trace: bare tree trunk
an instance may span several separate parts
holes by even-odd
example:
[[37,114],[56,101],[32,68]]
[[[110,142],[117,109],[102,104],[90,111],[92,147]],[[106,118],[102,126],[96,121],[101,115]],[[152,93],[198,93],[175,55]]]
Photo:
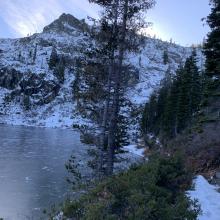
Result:
[[121,81],[120,83],[122,72],[122,68],[124,56],[125,48],[124,49],[126,33],[127,18],[128,10],[128,0],[125,0],[123,10],[123,19],[121,35],[120,39],[119,52],[118,60],[118,64],[117,66],[118,70],[115,74],[114,81],[115,79],[114,90],[114,96],[113,101],[112,112],[110,120],[109,130],[108,137],[108,150],[107,155],[108,153],[107,160],[107,175],[112,175],[113,173],[114,165],[115,145],[115,138],[117,127],[118,118],[118,114],[120,110],[120,93]]
[[106,136],[107,124],[108,115],[109,111],[110,99],[111,83],[111,79],[113,74],[113,64],[111,64],[109,68],[108,82],[107,85],[107,96],[105,101],[103,115],[100,134],[99,145],[99,156],[98,173],[100,180],[104,175],[104,167],[103,169],[104,161],[104,149]]
[[[104,162],[104,152],[105,144],[107,129],[107,123],[109,111],[110,100],[112,83],[111,83],[114,72],[115,60],[114,61],[115,55],[115,49],[113,46],[112,51],[111,58],[111,62],[109,68],[108,80],[107,85],[107,96],[105,101],[103,115],[100,134],[99,145],[99,162],[98,166],[99,178],[102,178],[104,175],[104,166],[103,168]],[[119,0],[115,0],[114,4],[113,5],[114,23],[113,26],[112,35],[114,35],[116,34],[116,30],[118,15],[118,6]]]

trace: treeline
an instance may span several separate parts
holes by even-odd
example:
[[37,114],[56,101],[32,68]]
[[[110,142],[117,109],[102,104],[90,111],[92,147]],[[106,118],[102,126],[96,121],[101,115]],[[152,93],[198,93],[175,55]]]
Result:
[[[203,52],[206,59],[204,72],[203,73],[198,70],[195,49],[191,56],[186,60],[185,64],[179,67],[175,76],[171,76],[168,69],[165,79],[163,81],[160,89],[152,94],[148,103],[146,104],[142,122],[142,129],[144,134],[151,133],[162,136],[162,138],[170,138],[174,137],[179,133],[180,133],[192,123],[195,115],[201,108],[201,113],[208,118],[211,116],[211,120],[214,121],[218,120],[220,114],[218,104],[218,99],[220,92],[220,49],[219,47],[220,31],[219,21],[220,17],[220,4],[219,0],[210,0],[211,12],[209,16],[205,19],[211,29],[203,46]],[[166,54],[164,54],[164,58],[166,58]]]
[[205,77],[203,73],[198,69],[197,64],[197,59],[196,50],[194,49],[190,57],[186,59],[185,65],[180,65],[175,74],[171,74],[171,73],[168,67],[164,80],[161,83],[161,87],[151,95],[149,101],[146,105],[143,115],[142,123],[142,127],[143,133],[151,133],[158,136],[159,135],[163,139],[175,137],[179,133],[180,133],[187,127],[192,123],[195,114],[199,111],[205,85]]

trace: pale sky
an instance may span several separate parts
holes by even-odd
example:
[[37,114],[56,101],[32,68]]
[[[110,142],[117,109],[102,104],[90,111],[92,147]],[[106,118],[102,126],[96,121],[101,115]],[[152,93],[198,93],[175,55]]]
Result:
[[[0,38],[8,38],[23,37],[36,32],[41,32],[43,28],[57,18],[63,13],[69,13],[80,19],[89,16],[94,17],[98,17],[98,7],[94,5],[89,4],[87,0],[0,0]],[[207,25],[204,26],[201,19],[210,13],[209,0],[157,0],[156,6],[147,13],[147,20],[153,22],[153,27],[149,28],[148,32],[153,35],[156,34],[157,37],[167,41],[171,38],[176,42],[183,45],[189,45],[202,42],[208,31]]]

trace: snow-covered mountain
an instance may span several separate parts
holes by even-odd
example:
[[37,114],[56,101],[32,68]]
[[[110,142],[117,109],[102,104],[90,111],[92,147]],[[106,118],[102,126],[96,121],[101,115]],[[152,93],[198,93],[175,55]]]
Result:
[[[83,120],[75,114],[75,105],[72,87],[74,80],[74,66],[76,58],[82,54],[84,49],[89,49],[92,43],[89,32],[89,27],[84,20],[79,20],[68,14],[62,14],[59,18],[49,25],[45,27],[42,33],[38,33],[28,37],[17,39],[0,39],[0,123],[14,124],[19,125],[29,125],[51,127],[71,127],[73,123],[78,123]],[[135,65],[138,70],[138,82],[127,89],[127,96],[135,106],[139,106],[147,101],[148,97],[151,92],[160,82],[168,68],[174,72],[180,63],[184,61],[191,53],[192,49],[159,40],[146,37],[144,46],[139,54],[127,54],[128,61]],[[54,47],[57,52],[57,55],[65,60],[64,80],[61,81],[57,73],[49,68],[49,60]],[[169,59],[169,65],[164,63],[164,55],[165,51],[168,55]],[[198,49],[198,57],[202,56]]]

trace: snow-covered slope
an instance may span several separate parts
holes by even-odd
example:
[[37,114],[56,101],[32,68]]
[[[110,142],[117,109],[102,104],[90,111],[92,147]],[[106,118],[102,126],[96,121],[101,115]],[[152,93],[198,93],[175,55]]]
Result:
[[[158,86],[161,80],[164,76],[168,69],[168,67],[173,74],[180,64],[185,61],[186,58],[189,57],[192,51],[192,48],[188,48],[179,46],[180,45],[173,44],[159,40],[150,38],[146,38],[144,47],[142,49],[141,53],[137,55],[138,54],[130,54],[130,60],[139,70],[139,81],[134,89],[130,90],[128,94],[134,104],[141,104],[145,103],[154,88]],[[164,52],[168,53],[169,60],[169,64],[164,64]],[[201,55],[200,49],[198,50],[199,57]]]
[[[74,80],[74,64],[77,57],[85,50],[91,47],[92,41],[89,36],[89,27],[85,23],[68,14],[63,14],[51,24],[44,28],[43,32],[29,37],[18,39],[0,39],[0,123],[54,127],[70,127],[74,123],[78,123],[82,121],[79,116],[75,115],[75,104],[72,91],[72,87]],[[138,82],[127,89],[127,95],[134,105],[139,106],[146,102],[153,88],[157,87],[169,67],[174,72],[179,64],[185,60],[191,53],[191,48],[187,48],[155,39],[146,38],[141,53],[137,54],[129,54],[127,60],[136,66],[138,73]],[[52,52],[55,47],[58,56],[65,59],[65,65],[64,80],[60,81],[59,77],[56,72],[50,69],[48,64]],[[163,59],[164,52],[167,52],[169,59],[169,64],[165,65]]]
[[195,189],[192,191],[188,192],[188,195],[192,198],[190,199],[194,199],[198,200],[198,201],[201,206],[202,213],[201,214],[198,218],[198,220],[219,220],[220,218],[220,193],[218,192],[219,188],[217,186],[211,185],[208,183],[206,179],[202,176],[198,176],[195,180]]

